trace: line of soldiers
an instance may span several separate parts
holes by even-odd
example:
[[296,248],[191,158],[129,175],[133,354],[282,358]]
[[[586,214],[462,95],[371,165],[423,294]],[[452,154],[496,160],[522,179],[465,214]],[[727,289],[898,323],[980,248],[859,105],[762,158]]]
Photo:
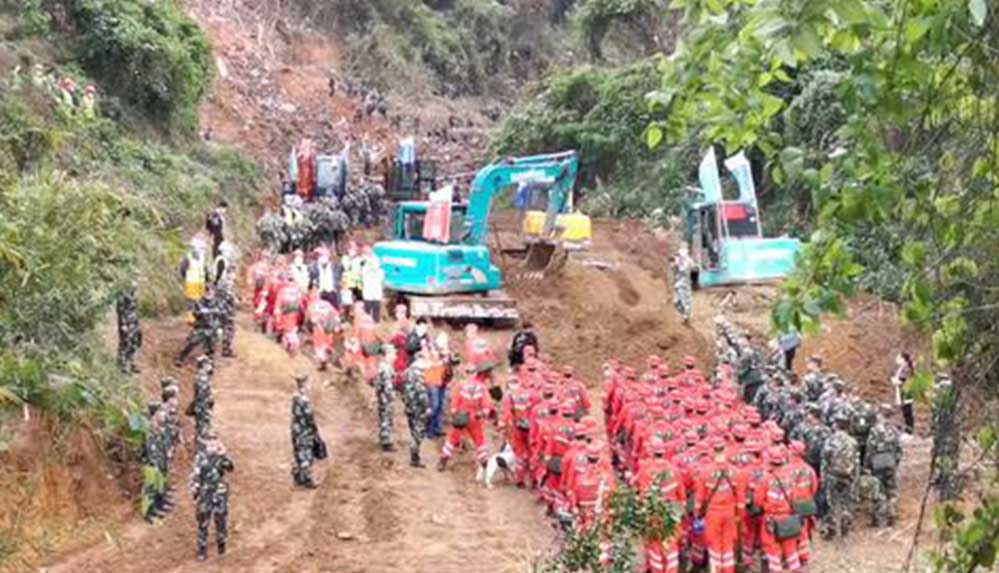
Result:
[[824,487],[818,498],[819,514],[822,518],[821,534],[829,538],[846,535],[851,525],[853,509],[858,505],[870,513],[874,526],[893,526],[898,516],[898,468],[902,457],[901,436],[894,419],[896,408],[884,404],[880,410],[849,391],[846,382],[834,373],[823,371],[821,357],[813,356],[808,359],[807,372],[800,378],[785,369],[777,354],[769,364],[747,334],[720,316],[716,321],[716,348],[719,367],[718,384],[734,384],[742,390],[743,398],[757,409],[761,417],[776,424],[789,438],[806,444],[805,459],[821,476]]
[[[211,380],[214,370],[212,358],[201,355],[197,360],[197,371],[193,388],[193,397],[184,414],[194,418],[195,432],[195,455],[188,485],[196,504],[197,546],[199,560],[206,560],[210,525],[214,520],[216,531],[216,542],[219,556],[225,554],[228,535],[228,485],[224,474],[234,471],[234,465],[213,428],[213,402]],[[149,404],[150,424],[143,449],[144,475],[143,504],[146,520],[151,523],[165,516],[174,504],[169,483],[170,465],[176,458],[177,446],[185,444],[178,414],[179,387],[173,378],[167,377],[161,380],[162,401]]]

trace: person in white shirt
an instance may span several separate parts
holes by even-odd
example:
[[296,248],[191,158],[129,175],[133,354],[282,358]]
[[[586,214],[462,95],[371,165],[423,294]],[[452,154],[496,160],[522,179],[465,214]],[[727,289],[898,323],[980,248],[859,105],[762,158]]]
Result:
[[318,290],[320,298],[328,302],[338,309],[341,307],[338,294],[342,270],[338,260],[330,260],[330,250],[326,247],[320,247],[317,251],[317,259],[311,270],[312,286]]

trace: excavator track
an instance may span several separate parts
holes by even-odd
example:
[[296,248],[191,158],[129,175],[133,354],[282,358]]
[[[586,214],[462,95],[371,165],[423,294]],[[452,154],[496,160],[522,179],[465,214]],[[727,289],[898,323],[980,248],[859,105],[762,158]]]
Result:
[[435,296],[407,294],[402,297],[409,306],[411,316],[415,318],[423,317],[456,322],[489,322],[499,324],[515,322],[519,317],[516,301],[502,290],[494,290],[485,295],[479,294],[460,294]]

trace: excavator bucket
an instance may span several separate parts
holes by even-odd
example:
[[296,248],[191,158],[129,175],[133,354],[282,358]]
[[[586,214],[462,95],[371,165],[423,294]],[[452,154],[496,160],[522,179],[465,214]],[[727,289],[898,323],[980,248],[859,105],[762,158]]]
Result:
[[547,270],[553,259],[558,249],[557,243],[548,241],[537,241],[528,245],[525,263],[527,269],[533,271],[543,271]]

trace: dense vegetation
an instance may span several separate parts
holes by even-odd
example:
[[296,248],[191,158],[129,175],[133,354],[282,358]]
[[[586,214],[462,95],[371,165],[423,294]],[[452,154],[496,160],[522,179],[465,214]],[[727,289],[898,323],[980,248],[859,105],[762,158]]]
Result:
[[[950,370],[959,396],[976,397],[976,415],[986,418],[977,445],[983,459],[992,460],[990,478],[996,478],[996,417],[977,410],[999,398],[999,348],[996,344],[999,206],[999,54],[999,12],[986,0],[834,0],[826,3],[795,0],[681,0],[672,4],[683,11],[684,37],[664,68],[662,87],[651,98],[666,118],[651,125],[652,140],[682,141],[695,132],[704,144],[720,144],[730,151],[749,147],[766,162],[769,175],[792,202],[814,213],[815,230],[793,276],[785,282],[773,315],[775,327],[814,330],[823,313],[843,310],[842,298],[864,282],[891,292],[903,303],[903,319],[932,335],[932,356],[922,357],[925,368],[911,383],[916,394],[931,394],[932,368]],[[937,556],[937,569],[947,572],[993,570],[999,546],[997,483],[987,483],[974,512],[967,516],[953,507],[939,511],[940,523],[955,543]]]
[[[0,16],[7,38],[0,51],[8,65],[0,71],[0,252],[0,406],[25,403],[46,409],[65,421],[85,421],[109,440],[140,440],[143,427],[136,388],[116,372],[113,359],[97,334],[112,320],[116,291],[133,280],[138,280],[142,315],[149,316],[180,309],[183,295],[172,270],[184,249],[190,227],[199,225],[209,204],[224,195],[235,209],[234,221],[255,205],[252,193],[258,175],[255,168],[229,149],[186,139],[198,103],[207,86],[210,52],[200,33],[172,2],[147,3],[140,0],[81,0],[77,2],[26,2],[5,8]],[[90,112],[81,96],[89,71],[99,81],[95,108]],[[79,87],[71,93],[58,87],[64,78],[72,78]],[[42,37],[64,40],[56,44],[42,42]]]
[[661,222],[678,208],[678,201],[697,162],[695,147],[682,143],[673,146],[668,153],[651,152],[643,142],[642,135],[653,116],[644,104],[644,95],[659,86],[659,73],[654,62],[647,60],[628,66],[613,68],[587,66],[553,74],[545,81],[536,94],[517,105],[506,119],[493,145],[495,153],[513,155],[575,149],[581,154],[580,184],[586,188],[584,209],[595,215],[628,218],[652,217]]

